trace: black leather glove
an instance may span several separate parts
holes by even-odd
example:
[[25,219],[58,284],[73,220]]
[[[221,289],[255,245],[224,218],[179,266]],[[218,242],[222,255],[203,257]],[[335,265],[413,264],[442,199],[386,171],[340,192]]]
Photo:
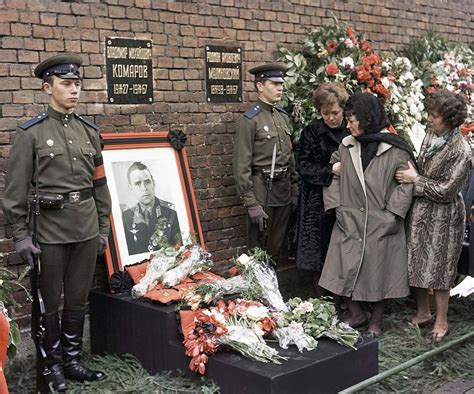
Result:
[[249,216],[252,223],[258,225],[259,231],[263,231],[264,229],[264,220],[269,218],[268,217],[268,216],[264,211],[261,205],[254,205],[256,206],[249,207],[247,210]]
[[98,252],[98,255],[101,255],[105,253],[107,246],[108,235],[104,234],[99,234]]
[[30,236],[15,242],[15,248],[16,252],[21,259],[26,262],[32,267],[34,266],[34,258],[41,254],[41,250],[33,244],[31,236]]

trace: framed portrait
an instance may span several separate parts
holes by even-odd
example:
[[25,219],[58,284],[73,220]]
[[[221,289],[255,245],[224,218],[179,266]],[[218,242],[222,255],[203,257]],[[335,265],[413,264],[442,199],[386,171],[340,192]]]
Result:
[[109,277],[115,272],[123,270],[126,266],[140,262],[150,257],[151,252],[159,246],[172,246],[192,243],[204,246],[203,238],[184,145],[185,137],[181,132],[148,132],[144,133],[101,133],[103,144],[103,161],[112,203],[111,222],[111,231],[105,256]]

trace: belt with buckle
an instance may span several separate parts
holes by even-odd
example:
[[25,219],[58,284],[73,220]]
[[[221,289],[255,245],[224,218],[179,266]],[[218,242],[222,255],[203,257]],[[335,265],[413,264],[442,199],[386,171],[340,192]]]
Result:
[[91,188],[89,189],[83,189],[83,190],[66,193],[63,194],[64,200],[64,202],[73,203],[78,203],[82,201],[84,201],[92,197],[93,195],[93,189]]
[[[266,179],[270,177],[271,169],[267,168],[253,168],[252,171],[252,175],[260,175],[265,179]],[[279,167],[274,169],[274,180],[282,179],[288,172],[288,167]]]

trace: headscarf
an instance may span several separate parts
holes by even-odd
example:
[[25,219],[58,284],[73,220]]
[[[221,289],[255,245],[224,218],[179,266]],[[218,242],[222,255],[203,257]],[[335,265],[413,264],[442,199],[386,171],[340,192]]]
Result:
[[361,145],[361,160],[364,171],[375,156],[380,142],[384,142],[408,152],[411,157],[413,162],[416,163],[412,148],[404,139],[397,135],[388,133],[381,133],[382,130],[388,127],[390,123],[383,107],[377,98],[373,95],[369,93],[355,93],[349,97],[345,107],[345,116],[355,116],[359,122],[359,128],[364,131],[364,134],[355,138]]

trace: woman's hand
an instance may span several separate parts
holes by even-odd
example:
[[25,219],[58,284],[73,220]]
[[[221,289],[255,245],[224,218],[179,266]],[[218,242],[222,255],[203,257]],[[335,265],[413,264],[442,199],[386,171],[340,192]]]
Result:
[[332,173],[338,176],[340,176],[341,172],[341,163],[339,162],[337,162],[333,164],[332,169]]
[[409,168],[405,170],[400,170],[396,171],[395,175],[395,179],[400,183],[403,184],[410,183],[414,183],[418,176],[418,174],[416,170],[413,165],[409,162],[408,161],[408,166]]

